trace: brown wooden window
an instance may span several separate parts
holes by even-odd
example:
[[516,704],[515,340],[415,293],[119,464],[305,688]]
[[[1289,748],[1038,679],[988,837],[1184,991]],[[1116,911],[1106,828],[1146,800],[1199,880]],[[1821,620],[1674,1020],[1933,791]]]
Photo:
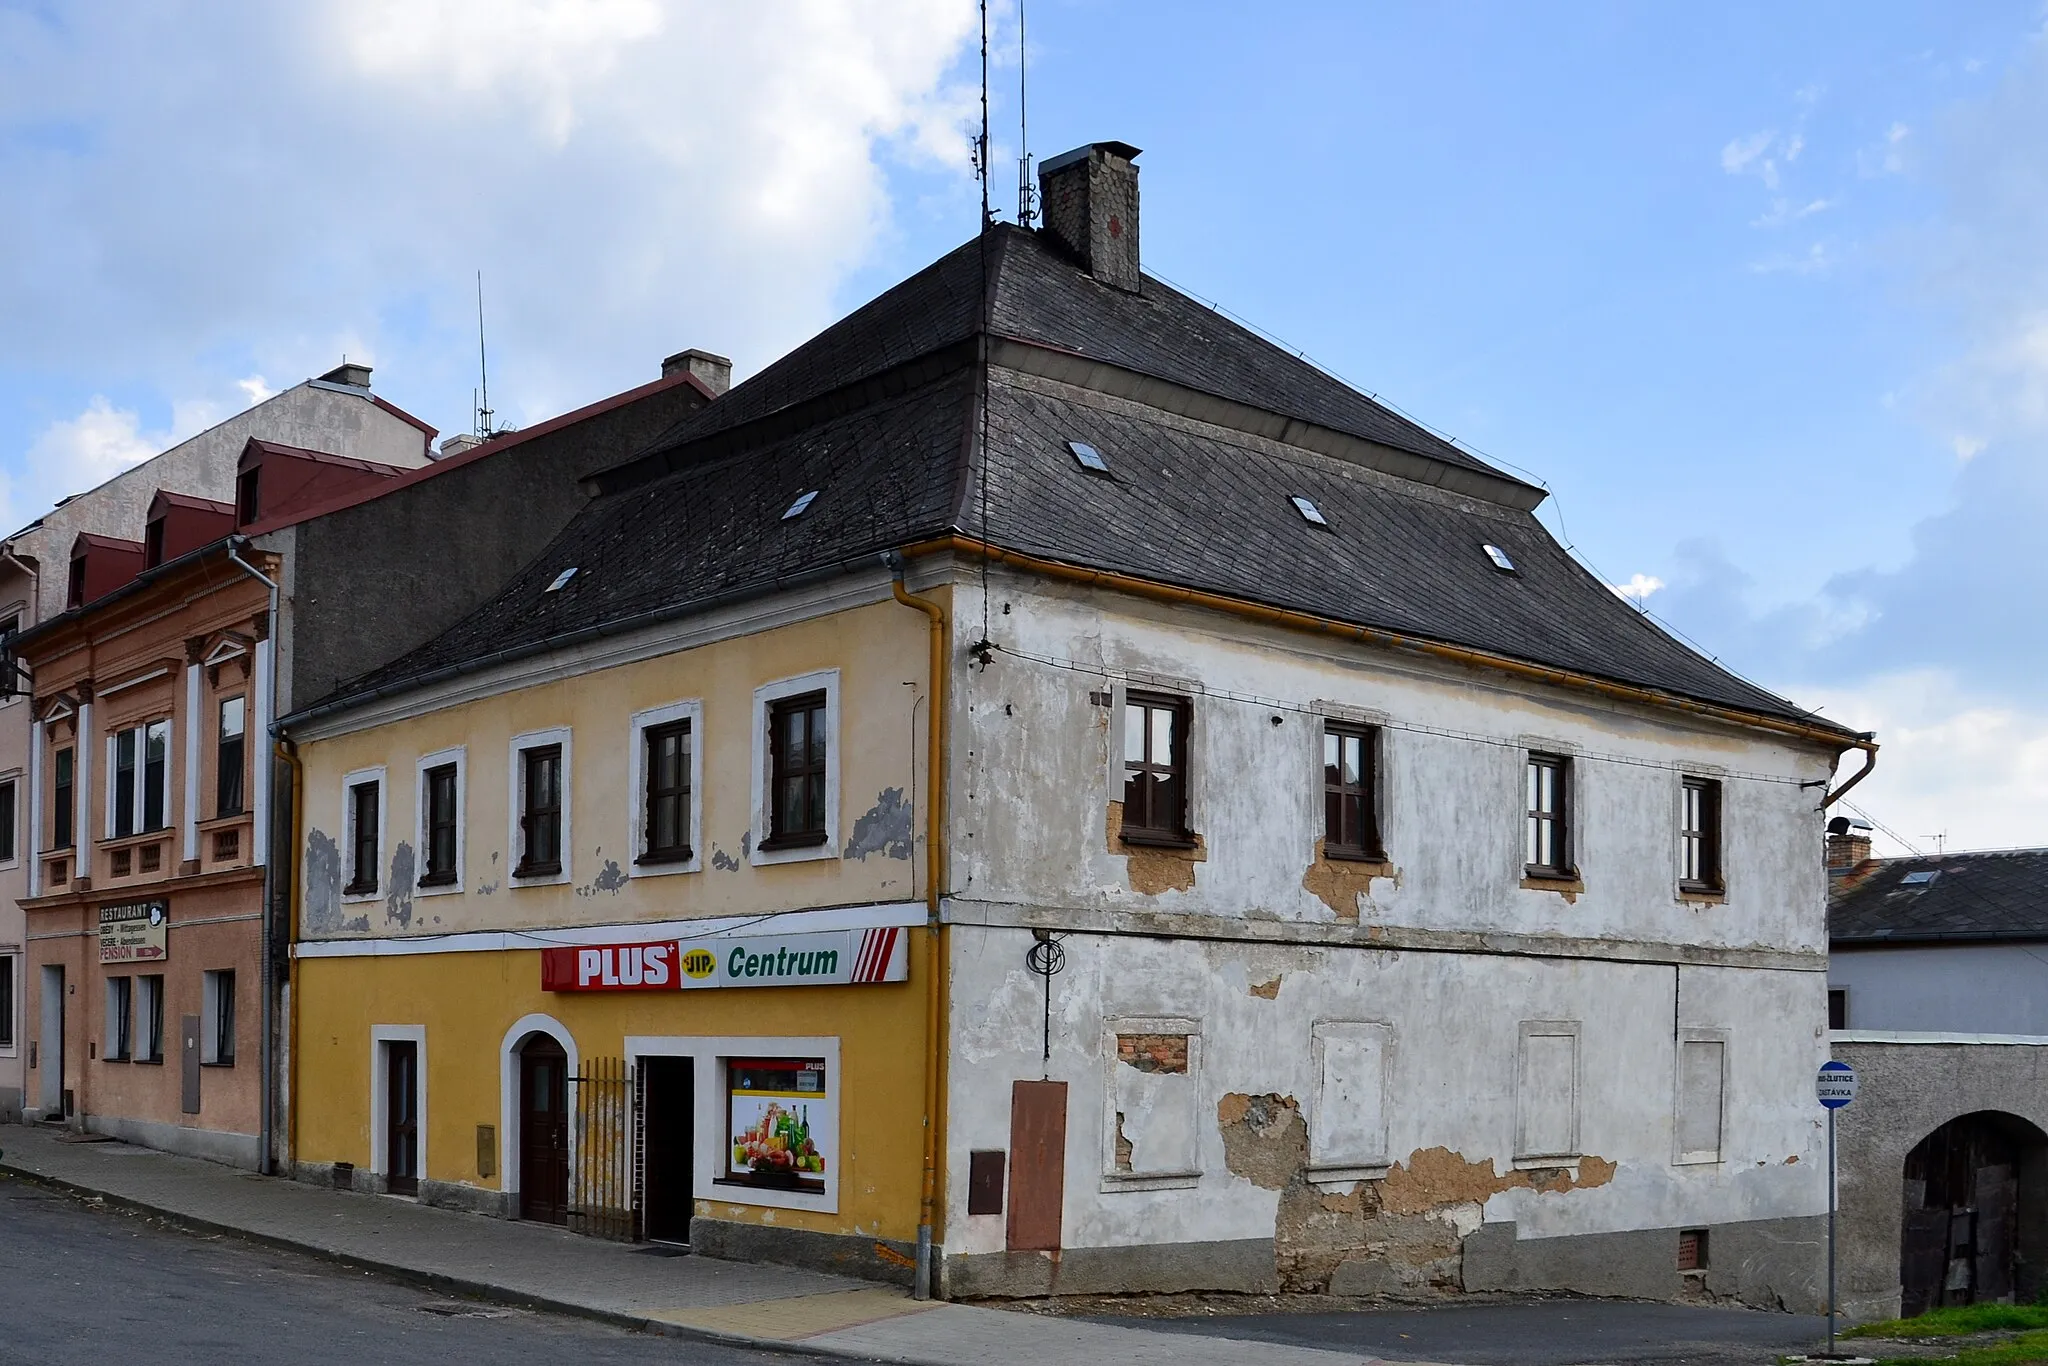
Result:
[[1325,831],[1323,850],[1326,858],[1379,859],[1383,853],[1377,825],[1376,732],[1366,727],[1331,722],[1324,724],[1323,767]]
[[246,526],[256,521],[260,510],[260,468],[252,468],[241,473],[237,482],[237,517],[238,525]]
[[1186,846],[1191,843],[1187,810],[1187,745],[1192,706],[1183,698],[1134,692],[1127,694],[1125,724],[1126,777],[1121,837],[1128,842]]
[[647,863],[686,861],[693,855],[689,844],[691,789],[691,728],[689,720],[648,727],[643,733],[644,752],[645,810],[644,844],[641,861]]
[[448,763],[426,769],[422,776],[422,799],[425,811],[424,844],[424,869],[418,881],[422,887],[453,885],[458,876],[458,772],[456,763]]
[[342,890],[349,895],[372,895],[378,890],[378,865],[381,849],[379,824],[380,782],[374,779],[353,784],[349,790],[351,842],[350,847],[350,878]]
[[233,697],[220,701],[218,712],[216,768],[216,817],[225,817],[243,814],[244,809],[244,777],[246,746],[246,698]]
[[153,568],[164,563],[165,539],[165,521],[160,518],[148,523],[145,530],[145,568]]
[[74,782],[74,750],[68,747],[56,751],[54,755],[53,807],[52,820],[52,849],[59,850],[71,848],[74,844],[75,793]]
[[15,861],[17,855],[17,793],[15,780],[10,779],[0,782],[0,863]]
[[1680,839],[1681,849],[1681,886],[1683,890],[1717,892],[1722,889],[1721,845],[1721,784],[1714,780],[1688,777],[1683,780]]
[[562,745],[552,744],[521,750],[522,800],[521,826],[523,843],[520,861],[513,874],[519,877],[551,876],[561,873],[562,817],[561,790]]
[[765,850],[818,845],[826,840],[827,695],[821,691],[773,702],[769,713],[771,790],[770,805],[770,837],[759,846]]
[[1570,845],[1569,810],[1569,760],[1559,756],[1533,753],[1527,757],[1525,784],[1526,818],[1526,873],[1533,877],[1571,877],[1573,872]]

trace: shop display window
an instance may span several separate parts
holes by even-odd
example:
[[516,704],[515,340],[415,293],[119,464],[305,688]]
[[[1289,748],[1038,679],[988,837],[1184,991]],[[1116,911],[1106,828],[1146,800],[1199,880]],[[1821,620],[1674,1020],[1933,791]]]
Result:
[[824,1193],[828,1164],[836,1160],[836,1102],[825,1060],[816,1058],[732,1059],[727,1064],[728,1115],[726,1169],[721,1180],[774,1189]]

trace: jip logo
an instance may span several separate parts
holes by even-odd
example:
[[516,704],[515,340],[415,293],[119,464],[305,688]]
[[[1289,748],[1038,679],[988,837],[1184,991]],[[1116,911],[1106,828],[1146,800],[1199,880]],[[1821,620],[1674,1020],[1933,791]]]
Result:
[[712,975],[717,970],[717,958],[710,950],[702,948],[693,948],[686,952],[682,959],[683,970],[691,978],[701,980]]

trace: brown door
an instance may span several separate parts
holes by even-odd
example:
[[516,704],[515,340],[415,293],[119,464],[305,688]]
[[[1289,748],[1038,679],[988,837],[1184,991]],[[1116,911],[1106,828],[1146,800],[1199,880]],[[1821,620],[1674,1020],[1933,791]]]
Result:
[[1009,1250],[1057,1250],[1061,1247],[1063,1203],[1067,1083],[1048,1081],[1014,1081],[1013,1086],[1009,1192],[1006,1245]]
[[520,1054],[520,1214],[523,1219],[560,1224],[567,1222],[568,1168],[567,1057],[562,1047],[549,1037],[538,1034],[527,1041]]
[[411,1041],[392,1041],[385,1044],[386,1102],[386,1188],[390,1194],[416,1195],[418,1188],[418,1063],[417,1044]]

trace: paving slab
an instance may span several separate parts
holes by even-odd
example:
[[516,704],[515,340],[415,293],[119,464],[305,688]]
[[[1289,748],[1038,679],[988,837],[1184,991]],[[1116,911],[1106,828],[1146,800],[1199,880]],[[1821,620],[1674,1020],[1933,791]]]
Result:
[[1250,1355],[1272,1366],[1360,1366],[1377,1358],[1302,1345],[1248,1342],[912,1299],[899,1288],[783,1266],[648,1254],[642,1249],[541,1225],[431,1208],[408,1199],[326,1189],[116,1142],[76,1142],[61,1131],[32,1126],[0,1126],[0,1171],[161,1217],[186,1227],[313,1253],[446,1291],[588,1317],[625,1326],[829,1356],[929,1366],[979,1366],[1115,1359],[1123,1366],[1240,1366]]

